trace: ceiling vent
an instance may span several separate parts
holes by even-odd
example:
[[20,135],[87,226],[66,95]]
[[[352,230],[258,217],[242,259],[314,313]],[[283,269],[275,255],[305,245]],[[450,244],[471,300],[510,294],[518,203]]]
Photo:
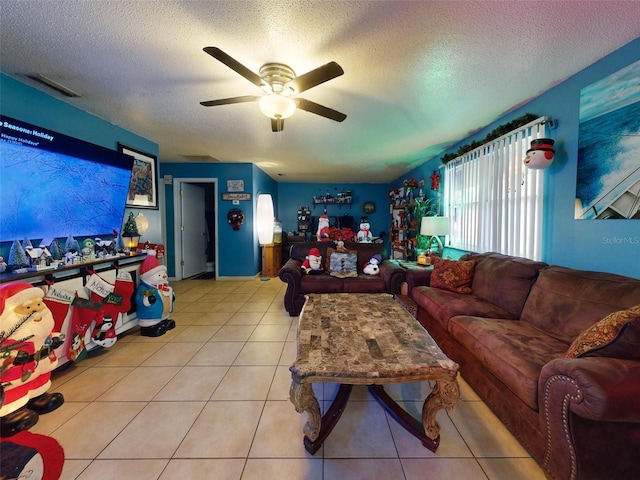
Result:
[[180,155],[184,158],[192,162],[220,162],[220,160],[216,158],[209,155]]
[[65,96],[71,98],[78,98],[82,96],[59,83],[41,74],[34,74],[32,75],[27,75],[27,77]]

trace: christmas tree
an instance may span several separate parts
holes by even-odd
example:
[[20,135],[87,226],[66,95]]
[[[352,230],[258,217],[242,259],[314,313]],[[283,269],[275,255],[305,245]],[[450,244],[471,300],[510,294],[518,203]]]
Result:
[[13,243],[10,249],[8,261],[9,265],[18,267],[27,266],[29,263],[27,259],[26,253],[21,243],[17,240],[13,242]]
[[130,237],[133,236],[139,236],[137,225],[134,216],[133,212],[130,212],[127,220],[124,225],[122,235]]

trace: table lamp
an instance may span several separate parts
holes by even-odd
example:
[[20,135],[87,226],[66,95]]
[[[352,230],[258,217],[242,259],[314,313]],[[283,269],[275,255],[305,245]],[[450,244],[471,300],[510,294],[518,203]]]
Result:
[[423,217],[421,221],[420,234],[423,235],[430,236],[426,249],[429,253],[432,243],[436,243],[438,250],[438,256],[442,258],[443,252],[443,245],[439,237],[448,235],[450,226],[448,217],[430,216],[432,217]]

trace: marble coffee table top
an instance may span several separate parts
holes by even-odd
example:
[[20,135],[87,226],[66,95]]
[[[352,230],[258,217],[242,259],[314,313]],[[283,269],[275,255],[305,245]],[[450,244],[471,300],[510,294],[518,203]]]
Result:
[[459,366],[446,356],[423,327],[388,294],[367,294],[333,293],[329,294],[309,294],[299,319],[297,359],[291,367],[292,378],[302,383],[311,382],[330,382],[356,384],[378,384],[440,379],[455,380]]

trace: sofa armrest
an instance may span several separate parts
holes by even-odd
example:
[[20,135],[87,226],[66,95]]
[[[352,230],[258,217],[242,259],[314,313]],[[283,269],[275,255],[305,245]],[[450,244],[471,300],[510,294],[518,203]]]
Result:
[[411,268],[406,270],[405,281],[407,284],[409,294],[414,287],[421,286],[430,286],[430,279],[433,269],[431,268],[426,268],[420,267],[418,268]]
[[393,294],[399,293],[401,284],[405,281],[406,270],[398,265],[397,263],[389,260],[383,260],[380,264],[380,277],[384,280],[387,287],[387,292]]
[[280,269],[278,275],[281,281],[287,284],[287,288],[284,297],[284,306],[290,316],[298,316],[305,302],[305,297],[300,293],[301,291],[302,262],[291,257]]
[[[546,444],[542,466],[554,478],[575,478],[587,468],[580,465],[586,460],[580,449],[585,447],[575,443],[582,437],[574,431],[579,423],[590,422],[602,422],[604,432],[604,426],[618,425],[619,433],[600,439],[590,436],[590,442],[602,447],[591,447],[596,450],[607,451],[607,446],[616,445],[619,441],[629,443],[614,437],[625,437],[624,430],[628,425],[640,423],[640,361],[616,359],[605,357],[586,357],[575,359],[558,358],[543,367],[539,381],[539,404],[543,410],[542,417],[546,434]],[[627,445],[627,449],[638,449],[638,446]]]

